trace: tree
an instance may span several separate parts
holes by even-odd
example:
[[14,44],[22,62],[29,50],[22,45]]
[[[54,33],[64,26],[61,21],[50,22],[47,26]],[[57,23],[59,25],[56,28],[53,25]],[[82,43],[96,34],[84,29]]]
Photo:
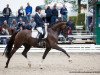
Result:
[[82,12],[81,11],[81,0],[78,0],[78,13]]

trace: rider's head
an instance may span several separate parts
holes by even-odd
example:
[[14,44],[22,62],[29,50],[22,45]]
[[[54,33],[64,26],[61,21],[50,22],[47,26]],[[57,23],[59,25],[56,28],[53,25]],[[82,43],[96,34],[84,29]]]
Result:
[[7,4],[7,8],[9,8],[9,4]]
[[39,6],[37,6],[35,10],[36,12],[41,13],[42,8]]

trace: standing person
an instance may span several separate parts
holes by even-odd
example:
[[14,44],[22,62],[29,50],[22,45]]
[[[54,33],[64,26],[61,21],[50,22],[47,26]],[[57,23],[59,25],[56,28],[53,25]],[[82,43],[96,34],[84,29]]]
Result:
[[24,10],[22,5],[18,11],[18,19],[21,18],[23,18],[24,14]]
[[60,10],[60,12],[62,20],[63,21],[67,22],[67,15],[68,11],[65,5],[63,5],[63,6]]
[[56,7],[56,6],[55,4],[52,10],[52,14],[51,21],[52,24],[55,24],[57,19],[58,19],[58,11]]
[[9,18],[12,12],[10,8],[9,9],[9,4],[7,4],[7,7],[3,9],[3,16],[4,16],[6,21],[8,22],[9,20]]
[[27,6],[25,10],[26,12],[27,21],[29,22],[31,18],[32,10],[32,8],[28,2],[27,5]]
[[44,27],[44,23],[41,16],[41,9],[42,11],[41,7],[37,6],[35,10],[36,12],[35,17],[34,15],[34,20],[36,24],[36,28],[40,34],[39,37],[38,43],[42,40],[43,36],[44,32],[43,34]]
[[51,24],[51,23],[52,11],[50,7],[49,5],[45,11],[46,15],[46,19],[47,23]]

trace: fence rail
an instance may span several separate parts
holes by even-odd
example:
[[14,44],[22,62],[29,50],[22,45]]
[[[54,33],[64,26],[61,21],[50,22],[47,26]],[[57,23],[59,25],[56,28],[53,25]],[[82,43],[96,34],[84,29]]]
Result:
[[7,38],[12,36],[10,35],[0,35],[0,37],[7,37]]
[[[71,38],[73,42],[74,43],[78,44],[79,43],[85,43],[89,42],[90,43],[94,43],[95,45],[95,35],[85,35],[87,34],[83,35],[79,34],[77,35],[68,35],[68,38]],[[70,43],[69,40],[65,40],[66,38],[65,39],[63,35],[59,35],[59,39],[58,43]],[[10,35],[0,35],[0,38],[5,37],[7,37],[8,38],[12,36]],[[79,40],[80,38],[80,41],[77,41],[77,38]],[[86,39],[87,40],[82,40],[82,39]],[[90,39],[92,40],[89,40]]]
[[[75,44],[69,45],[63,44],[65,45],[59,44],[57,44],[68,52],[75,52],[73,53],[78,52],[98,52],[96,53],[100,52],[100,45],[88,44],[90,45],[84,44]],[[34,48],[32,47],[29,52],[44,52],[45,50],[45,48]],[[0,45],[0,52],[4,52],[5,47],[7,46],[5,45]],[[22,52],[24,49],[23,45],[22,47],[17,50],[17,52]],[[53,49],[49,52],[60,52],[60,51]]]

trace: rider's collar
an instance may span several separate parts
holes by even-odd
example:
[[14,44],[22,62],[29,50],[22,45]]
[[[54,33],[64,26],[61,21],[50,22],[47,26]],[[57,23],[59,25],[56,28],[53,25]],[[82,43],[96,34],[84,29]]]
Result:
[[40,15],[37,11],[36,13],[41,17],[41,13]]

